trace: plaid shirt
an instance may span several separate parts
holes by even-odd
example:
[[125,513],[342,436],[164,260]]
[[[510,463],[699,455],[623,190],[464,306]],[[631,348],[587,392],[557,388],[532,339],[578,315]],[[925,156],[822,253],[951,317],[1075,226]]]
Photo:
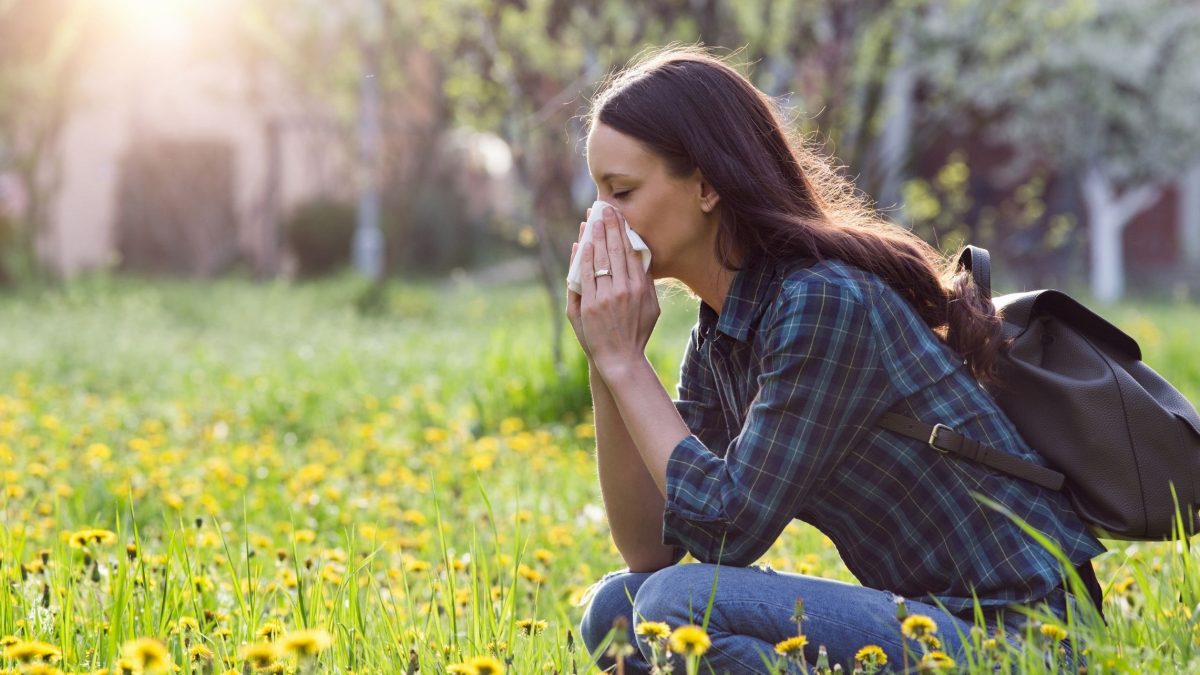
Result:
[[692,433],[674,448],[667,467],[664,543],[682,548],[701,561],[746,566],[765,553],[792,519],[807,521],[832,539],[849,570],[865,585],[929,602],[930,595],[953,612],[970,611],[973,591],[985,607],[1037,601],[1059,585],[1063,577],[1057,560],[1005,515],[976,501],[977,492],[1004,506],[1056,543],[1075,565],[1105,550],[1077,518],[1064,496],[966,460],[939,454],[924,444],[874,426],[877,419],[888,410],[933,424],[939,421],[980,442],[1043,464],[951,349],[940,342],[903,298],[876,276],[832,259],[811,266],[781,264],[750,267],[736,275],[720,316],[702,302],[682,367],[677,408]]

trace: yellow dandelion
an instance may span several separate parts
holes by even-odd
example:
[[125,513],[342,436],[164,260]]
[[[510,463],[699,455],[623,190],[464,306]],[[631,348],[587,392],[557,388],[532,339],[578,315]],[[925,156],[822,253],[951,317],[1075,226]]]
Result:
[[198,622],[194,617],[184,616],[179,619],[178,624],[178,630],[181,632],[199,632],[199,626]]
[[1064,641],[1067,637],[1067,631],[1063,627],[1053,624],[1042,624],[1040,627],[1040,632],[1042,636],[1055,642]]
[[797,635],[784,640],[775,645],[775,652],[790,659],[799,659],[803,654],[803,649],[806,645],[808,641],[807,636],[803,635]]
[[862,647],[854,656],[856,665],[861,664],[869,668],[878,668],[887,664],[888,660],[887,656],[883,649],[876,645],[873,644]]
[[332,636],[322,628],[289,632],[283,636],[280,643],[284,651],[305,658],[311,658],[332,645]]
[[459,663],[457,664],[452,664],[447,667],[447,675],[479,675],[478,669],[468,663]]
[[198,644],[191,647],[189,654],[190,661],[194,663],[206,663],[211,662],[214,658],[214,652],[204,645]]
[[932,634],[926,634],[919,637],[919,642],[928,649],[937,651],[941,649],[942,646],[940,640]]
[[664,641],[670,636],[670,627],[663,622],[644,621],[639,623],[636,629],[636,633],[640,636],[657,641]]
[[475,669],[474,671],[480,675],[503,675],[504,671],[503,663],[498,659],[492,656],[476,656],[466,663]]
[[937,626],[933,619],[927,616],[914,614],[904,619],[901,625],[901,630],[903,635],[911,639],[918,639],[927,634],[932,634],[937,632]]
[[548,550],[540,548],[534,551],[534,557],[537,562],[544,565],[547,565],[552,562],[554,558],[554,554]]
[[133,664],[137,669],[146,673],[156,673],[169,671],[173,665],[166,647],[162,642],[152,638],[140,638],[125,643],[122,648],[122,656]]
[[278,623],[272,622],[267,622],[260,627],[256,633],[256,637],[264,640],[271,641],[275,640],[283,632],[282,628]]
[[274,663],[279,654],[278,649],[274,643],[267,642],[244,645],[241,650],[241,658],[253,668],[258,669],[262,669],[267,667]]
[[693,625],[684,625],[674,629],[669,638],[670,648],[673,652],[687,656],[701,656],[707,651],[711,644],[709,637],[701,627]]
[[80,549],[95,544],[107,545],[116,542],[116,536],[113,532],[103,529],[84,529],[72,533],[69,538],[69,543],[70,547]]
[[61,651],[56,647],[50,644],[38,641],[19,641],[4,649],[4,657],[25,664],[37,662],[50,662],[57,661],[61,656]]
[[918,665],[918,672],[940,672],[953,670],[956,666],[956,662],[950,657],[944,653],[939,651],[931,651],[922,658]]
[[547,626],[547,622],[543,620],[526,619],[522,619],[517,622],[518,626],[525,635],[533,635],[540,634]]

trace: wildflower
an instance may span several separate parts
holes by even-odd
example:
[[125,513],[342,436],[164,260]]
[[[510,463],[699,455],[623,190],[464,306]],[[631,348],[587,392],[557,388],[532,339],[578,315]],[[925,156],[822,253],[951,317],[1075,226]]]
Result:
[[201,643],[191,647],[189,654],[190,661],[194,663],[211,663],[214,657],[213,651]]
[[274,622],[266,622],[258,630],[256,634],[257,637],[268,641],[274,641],[282,633],[282,629],[280,625]]
[[688,656],[699,656],[704,654],[711,644],[709,637],[701,627],[693,625],[684,625],[675,629],[669,637],[669,642],[671,650],[676,653]]
[[901,631],[904,636],[909,638],[919,640],[923,635],[937,633],[937,624],[928,616],[913,614],[904,619],[901,625]]
[[313,629],[290,632],[284,635],[280,641],[283,651],[305,658],[309,658],[314,656],[332,645],[332,636],[323,629]]
[[803,649],[806,645],[808,641],[807,636],[803,635],[799,635],[783,640],[775,645],[775,652],[790,659],[799,659],[803,654]]
[[56,647],[47,643],[36,641],[18,641],[4,649],[4,658],[15,660],[21,663],[50,662],[58,660],[61,656],[61,651]]
[[861,666],[864,671],[873,672],[877,669],[881,668],[889,662],[886,654],[880,646],[870,644],[857,651],[854,658],[856,666]]
[[122,655],[127,659],[139,670],[146,673],[152,673],[165,672],[171,669],[172,663],[165,645],[154,638],[140,638],[123,644]]
[[905,598],[898,595],[893,595],[893,600],[896,606],[896,620],[901,622],[905,620],[908,615]]
[[1040,627],[1040,632],[1042,636],[1049,639],[1054,642],[1058,642],[1067,639],[1067,632],[1063,627],[1053,624],[1042,624]]
[[447,667],[447,675],[479,675],[478,669],[468,663],[459,663],[457,664],[452,664]]
[[273,643],[267,642],[244,645],[241,651],[242,658],[255,669],[262,669],[271,665],[278,656],[278,649]]
[[84,548],[92,544],[98,544],[105,545],[110,544],[116,541],[116,536],[113,532],[103,529],[84,529],[71,534],[69,540],[70,547],[79,549]]
[[931,634],[926,634],[919,637],[919,642],[927,649],[936,651],[941,649],[941,644],[938,638]]
[[670,629],[666,623],[649,621],[644,621],[639,623],[636,630],[637,634],[650,640],[657,641],[664,641],[669,637]]
[[503,675],[504,669],[502,662],[498,659],[492,656],[478,656],[469,660],[467,664],[473,667],[478,675]]
[[998,651],[999,645],[998,641],[994,638],[988,638],[982,641],[982,648],[986,651],[993,652]]
[[953,670],[956,666],[956,662],[950,657],[944,653],[939,651],[931,651],[922,658],[918,665],[918,672],[941,672]]
[[199,632],[199,625],[195,617],[185,616],[179,619],[178,626],[178,630],[181,632]]
[[629,643],[627,634],[628,620],[625,616],[619,616],[614,619],[612,627],[613,639],[608,650],[605,652],[607,657],[619,660],[631,655],[635,652],[635,648]]
[[525,635],[529,635],[540,634],[547,626],[547,622],[543,620],[521,619],[516,623]]

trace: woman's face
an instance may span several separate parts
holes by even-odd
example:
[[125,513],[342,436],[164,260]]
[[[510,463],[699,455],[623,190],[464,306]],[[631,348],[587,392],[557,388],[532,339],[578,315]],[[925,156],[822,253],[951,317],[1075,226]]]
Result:
[[639,141],[597,121],[587,139],[587,157],[590,173],[597,187],[598,198],[616,206],[626,219],[630,227],[643,238],[651,252],[651,276],[655,278],[673,277],[683,280],[706,269],[715,257],[713,246],[717,229],[716,196],[703,182],[698,171],[685,179],[672,176],[663,160],[643,147]]

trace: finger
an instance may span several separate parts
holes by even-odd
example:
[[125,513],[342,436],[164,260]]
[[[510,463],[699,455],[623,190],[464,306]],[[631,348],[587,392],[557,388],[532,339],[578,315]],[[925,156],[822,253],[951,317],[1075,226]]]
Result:
[[614,275],[614,281],[616,285],[624,285],[632,275],[632,271],[627,266],[627,259],[625,253],[625,242],[627,238],[621,225],[620,218],[614,209],[606,207],[604,211],[604,227],[606,234],[606,241],[609,257]]
[[586,221],[581,221],[579,226],[579,230],[577,236],[577,241],[582,241],[584,230],[586,225]]
[[581,302],[586,301],[590,304],[591,298],[594,297],[596,290],[596,280],[593,273],[587,272],[594,269],[594,247],[593,242],[583,242],[580,254],[580,268]]
[[[594,263],[594,267],[581,267],[581,269],[593,271],[593,283],[598,283],[601,279],[610,278],[612,270],[611,261],[606,240],[606,227],[593,227],[593,239],[589,248],[593,249]],[[594,274],[601,270],[609,270],[610,274],[595,278]]]

